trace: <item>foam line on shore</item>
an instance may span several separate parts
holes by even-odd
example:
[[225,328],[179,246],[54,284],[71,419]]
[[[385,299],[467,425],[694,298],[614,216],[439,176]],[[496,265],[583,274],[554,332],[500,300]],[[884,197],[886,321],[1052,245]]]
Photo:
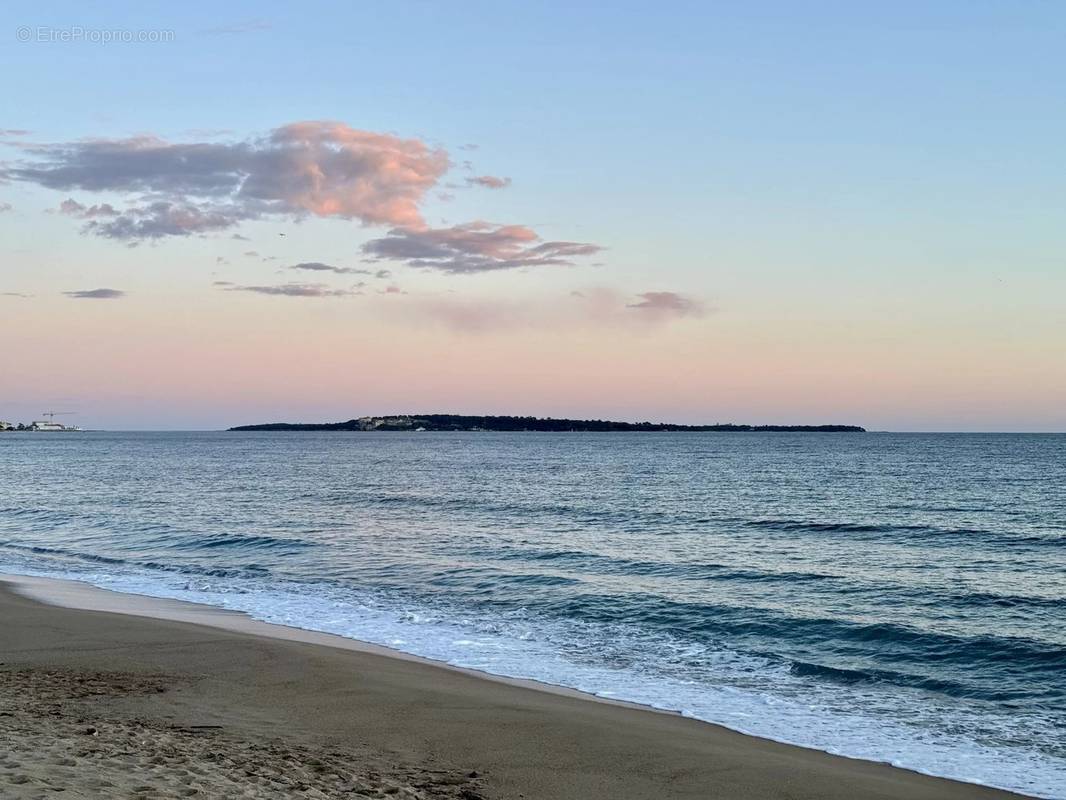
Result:
[[365,653],[414,662],[491,681],[589,701],[614,705],[660,714],[684,716],[678,712],[601,696],[535,680],[503,676],[455,665],[349,637],[255,619],[248,613],[195,602],[116,591],[95,586],[87,582],[58,578],[0,573],[0,581],[20,595],[40,603],[76,610],[129,615],[213,627],[236,633],[272,638]]
[[[541,681],[496,674],[440,661],[350,637],[256,619],[247,612],[217,607],[207,604],[102,588],[83,581],[49,577],[0,573],[0,581],[18,594],[37,602],[69,609],[136,616],[215,628],[239,634],[277,639],[369,654],[416,663],[506,685],[655,714],[684,718],[746,738],[769,741],[808,752],[817,752],[864,763],[879,764],[906,772],[942,779],[943,776],[882,761],[860,758],[842,753],[813,748],[771,736],[758,736],[715,722],[697,718],[675,710],[613,698]],[[995,787],[979,783],[960,781],[975,786]]]

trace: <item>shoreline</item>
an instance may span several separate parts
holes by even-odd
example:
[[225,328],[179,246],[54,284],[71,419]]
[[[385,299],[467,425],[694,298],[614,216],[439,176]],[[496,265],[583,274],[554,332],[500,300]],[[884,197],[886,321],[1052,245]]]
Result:
[[[751,797],[1016,798],[1024,795],[926,775],[880,763],[843,757],[751,736],[670,712],[533,681],[507,678],[437,662],[357,640],[255,620],[246,614],[193,603],[113,592],[75,581],[0,575],[0,605],[17,630],[25,616],[47,617],[51,627],[76,632],[91,617],[96,635],[80,648],[47,658],[41,652],[59,643],[24,629],[22,642],[34,645],[21,662],[36,669],[71,660],[86,669],[100,652],[128,651],[130,646],[168,630],[176,640],[210,638],[218,644],[222,669],[212,673],[212,682],[233,680],[235,672],[254,684],[272,680],[234,662],[234,652],[249,646],[270,651],[279,659],[327,659],[332,665],[325,683],[290,677],[283,706],[300,718],[292,704],[302,706],[345,695],[343,687],[352,680],[377,685],[377,692],[362,698],[362,711],[370,704],[382,720],[379,730],[367,734],[388,752],[420,742],[413,762],[423,765],[443,755],[446,761],[469,765],[478,753],[484,775],[470,791],[489,797]],[[412,714],[405,697],[431,695],[434,701],[416,715],[420,724],[402,730],[398,740],[394,718],[399,708]],[[339,720],[329,725],[300,717],[312,739],[327,734],[350,740],[353,731]],[[199,661],[193,651],[179,658],[159,656],[157,667],[182,674]],[[229,711],[232,719],[265,712],[260,699],[247,698]],[[469,724],[460,725],[469,741],[457,742],[442,734],[456,724],[456,716],[476,725],[477,735],[470,734]],[[7,631],[0,633],[6,670],[20,659]],[[580,763],[569,770],[558,768],[566,760]],[[102,669],[114,654],[93,668]]]
[[[0,586],[36,602],[75,611],[91,611],[119,614],[205,626],[231,632],[362,653],[417,663],[431,668],[452,671],[480,679],[547,693],[650,712],[686,718],[679,712],[602,696],[547,682],[496,674],[425,657],[371,642],[330,633],[257,619],[246,612],[195,602],[105,589],[83,581],[0,572]],[[699,720],[695,721],[729,730],[728,728]],[[740,735],[749,736],[739,731],[730,731]]]

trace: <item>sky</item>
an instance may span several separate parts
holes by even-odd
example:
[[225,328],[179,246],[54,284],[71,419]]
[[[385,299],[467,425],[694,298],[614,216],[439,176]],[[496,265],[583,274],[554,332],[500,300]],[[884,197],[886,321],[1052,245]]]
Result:
[[210,429],[266,421],[330,421],[390,413],[490,413],[704,423],[856,424],[879,430],[1066,431],[1066,5],[1058,2],[764,2],[745,3],[199,3],[23,4],[4,13],[0,39],[0,419],[27,422],[50,410],[85,428]]

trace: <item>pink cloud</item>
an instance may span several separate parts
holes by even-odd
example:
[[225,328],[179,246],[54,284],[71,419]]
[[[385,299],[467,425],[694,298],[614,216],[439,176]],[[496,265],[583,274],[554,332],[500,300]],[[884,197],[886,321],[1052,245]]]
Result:
[[[364,243],[361,252],[372,260],[386,259],[453,274],[548,266],[575,266],[575,260],[603,250],[593,243],[546,240],[528,226],[477,221],[437,228],[427,225],[420,207],[453,165],[445,151],[415,139],[357,129],[336,121],[306,121],[282,125],[262,137],[233,141],[210,140],[173,142],[149,135],[118,139],[89,139],[47,144],[19,143],[24,159],[0,166],[0,180],[23,181],[53,190],[107,193],[111,202],[88,205],[69,197],[60,204],[60,213],[84,220],[83,232],[135,244],[148,240],[217,233],[253,220],[296,221],[309,217],[336,218],[392,228],[383,236]],[[467,183],[498,190],[510,185],[510,178],[482,175],[467,178]]]
[[289,206],[308,211],[319,216],[335,216],[359,220],[367,224],[414,225],[423,223],[418,206],[424,195],[450,167],[447,155],[442,149],[431,149],[421,141],[354,129],[339,122],[300,122],[277,128],[259,148],[264,168],[251,171],[240,190],[242,196],[270,201],[280,200]]
[[83,219],[91,219],[99,217],[109,217],[115,216],[119,215],[112,205],[105,203],[87,207],[71,198],[69,198],[61,202],[57,210],[62,214]]
[[[128,197],[131,204],[108,222],[92,222],[86,230],[103,236],[125,239],[155,238],[204,232],[230,227],[246,220],[274,217],[294,219],[307,214],[355,220],[367,225],[422,226],[419,204],[450,166],[447,154],[420,141],[355,129],[341,123],[314,121],[283,125],[262,138],[235,142],[171,142],[152,136],[21,146],[28,159],[0,172],[5,179],[31,182],[51,189],[114,193]],[[82,205],[71,200],[70,214]]]

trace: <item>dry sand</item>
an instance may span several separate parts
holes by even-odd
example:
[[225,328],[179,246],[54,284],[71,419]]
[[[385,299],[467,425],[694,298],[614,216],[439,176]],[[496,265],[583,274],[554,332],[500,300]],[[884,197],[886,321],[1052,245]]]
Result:
[[204,616],[209,625],[180,621],[188,606],[122,597],[117,606],[135,604],[171,619],[49,606],[0,587],[0,798],[341,797],[453,798],[500,800],[515,798],[727,798],[731,800],[896,798],[909,800],[1019,797],[1011,794],[756,739],[677,716],[496,680],[411,659],[398,658],[331,637],[249,622],[239,615]]

